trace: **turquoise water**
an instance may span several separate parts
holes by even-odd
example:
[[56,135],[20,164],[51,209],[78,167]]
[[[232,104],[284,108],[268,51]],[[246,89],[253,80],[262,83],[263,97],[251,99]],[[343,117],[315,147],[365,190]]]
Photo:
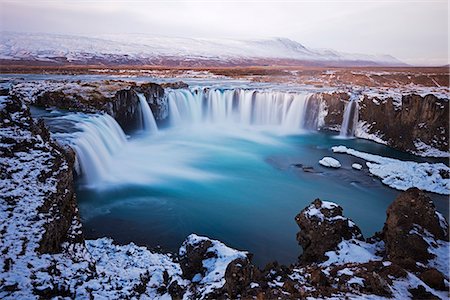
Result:
[[[357,162],[365,165],[363,160],[346,155],[331,153],[330,146],[343,145],[362,151],[403,159],[417,160],[421,159],[372,142],[357,139],[341,140],[328,133],[308,133],[285,136],[253,128],[232,128],[204,124],[194,127],[169,129],[152,136],[135,134],[124,149],[115,155],[110,169],[111,179],[95,185],[89,185],[80,178],[77,185],[78,201],[86,235],[90,238],[110,236],[120,243],[133,242],[166,251],[176,252],[187,235],[194,233],[217,239],[234,248],[249,251],[254,254],[254,262],[261,266],[273,260],[286,264],[295,262],[302,251],[295,238],[299,229],[294,220],[296,215],[316,198],[336,202],[344,208],[344,213],[358,224],[367,238],[380,229],[384,225],[386,208],[400,192],[385,186],[376,178],[370,176],[366,168],[361,171],[352,170],[351,164]],[[332,156],[340,160],[343,167],[337,170],[324,168],[317,163],[324,156]],[[432,195],[439,210],[448,215],[448,198]],[[301,164],[313,167],[316,173],[307,173],[293,164]]]

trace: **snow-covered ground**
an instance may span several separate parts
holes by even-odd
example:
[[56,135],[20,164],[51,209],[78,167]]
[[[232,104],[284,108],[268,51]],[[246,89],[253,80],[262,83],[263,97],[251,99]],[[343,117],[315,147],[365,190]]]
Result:
[[415,187],[427,191],[446,195],[450,195],[450,180],[447,175],[450,173],[450,168],[442,163],[430,164],[432,163],[420,163],[409,161],[403,161],[362,152],[343,146],[332,147],[333,153],[345,153],[365,160],[370,173],[380,178],[384,184],[399,190],[407,190],[408,188]]
[[404,64],[390,55],[372,55],[343,53],[332,50],[321,50],[309,49],[295,41],[285,38],[243,40],[233,39],[219,39],[159,37],[144,35],[105,35],[93,37],[58,35],[50,34],[2,32],[0,36],[0,59],[34,59],[44,61],[50,61],[58,57],[65,57],[69,61],[82,61],[88,59],[106,59],[111,61],[124,59],[126,54],[128,59],[142,60],[160,58],[181,59],[185,61],[198,60],[214,60],[225,61],[235,59],[290,59],[312,61],[340,61],[380,63],[387,65],[400,65]]

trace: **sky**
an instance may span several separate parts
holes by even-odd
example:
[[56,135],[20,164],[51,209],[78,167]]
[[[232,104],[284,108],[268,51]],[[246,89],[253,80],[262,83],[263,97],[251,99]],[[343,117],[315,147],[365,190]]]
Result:
[[124,34],[131,33],[148,34],[154,36],[172,36],[210,38],[258,38],[287,37],[312,48],[327,48],[350,53],[379,54],[390,54],[407,63],[415,65],[443,65],[449,63],[448,0],[349,0],[345,1],[331,0],[283,0],[279,1],[255,0],[230,0],[226,1],[214,0],[160,0],[156,1],[132,0],[0,0],[0,30],[4,31],[52,33],[91,36],[106,34]]

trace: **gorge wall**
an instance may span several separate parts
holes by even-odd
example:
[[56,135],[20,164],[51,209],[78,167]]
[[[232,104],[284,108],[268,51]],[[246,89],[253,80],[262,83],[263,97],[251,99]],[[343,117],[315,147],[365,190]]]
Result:
[[[116,81],[101,81],[88,83],[74,82],[46,83],[39,82],[18,85],[13,87],[12,94],[19,98],[29,99],[29,102],[42,107],[54,107],[78,111],[93,112],[103,111],[114,117],[126,132],[138,128],[141,123],[142,114],[137,93],[144,94],[157,122],[164,125],[172,118],[177,117],[169,109],[171,98],[173,103],[181,101],[171,91],[180,91],[178,94],[186,98],[183,104],[178,103],[178,114],[183,114],[182,108],[189,113],[197,109],[200,118],[205,118],[205,113],[209,114],[207,118],[216,118],[235,110],[237,96],[241,98],[240,119],[257,120],[267,116],[273,120],[288,124],[295,123],[297,117],[287,115],[279,120],[277,114],[270,111],[281,105],[286,106],[280,114],[286,113],[291,107],[289,96],[296,93],[277,92],[239,89],[232,91],[213,89],[191,90],[183,83],[162,84],[148,83],[138,85],[132,82]],[[351,101],[358,101],[358,118],[353,130],[357,137],[373,140],[399,150],[425,156],[445,156],[449,151],[449,104],[448,99],[441,99],[431,94],[424,96],[413,94],[404,95],[397,99],[387,96],[360,93],[356,95],[345,92],[316,92],[307,101],[304,108],[300,107],[296,111],[306,114],[301,121],[303,128],[313,130],[325,130],[340,131],[343,122],[346,105]],[[274,103],[264,107],[259,103],[266,103],[271,101]],[[198,108],[191,102],[200,101]],[[23,90],[33,90],[31,95]],[[231,102],[229,106],[222,103]],[[220,104],[225,107],[219,109]]]

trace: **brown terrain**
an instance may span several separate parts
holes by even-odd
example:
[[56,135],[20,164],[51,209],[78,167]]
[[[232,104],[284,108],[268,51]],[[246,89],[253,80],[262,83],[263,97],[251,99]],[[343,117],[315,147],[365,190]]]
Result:
[[176,67],[145,65],[138,66],[133,65],[49,65],[44,63],[40,64],[35,62],[28,64],[22,62],[0,61],[0,73],[6,73],[25,74],[29,73],[40,74],[63,74],[67,75],[86,74],[96,74],[130,76],[179,77],[197,77],[222,76],[232,78],[247,79],[252,81],[280,83],[305,84],[319,87],[326,86],[337,87],[351,85],[370,87],[392,87],[399,88],[409,85],[415,85],[427,87],[449,87],[449,66],[437,67],[330,67],[286,66],[231,66],[223,67],[219,66],[205,67]]

